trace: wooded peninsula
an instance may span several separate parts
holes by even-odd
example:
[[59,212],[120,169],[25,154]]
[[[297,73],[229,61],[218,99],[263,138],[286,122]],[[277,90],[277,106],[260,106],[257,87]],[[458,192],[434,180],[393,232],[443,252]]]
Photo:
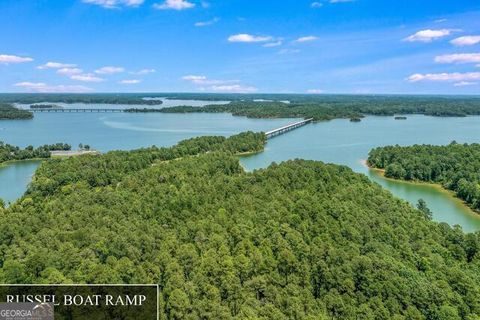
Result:
[[11,161],[23,160],[34,159],[45,159],[51,157],[51,151],[66,151],[71,150],[71,146],[68,144],[60,143],[49,145],[45,145],[35,148],[33,146],[29,146],[23,149],[17,146],[13,146],[0,141],[0,164],[4,162]]
[[376,168],[385,170],[385,176],[390,178],[414,181],[420,181],[440,184],[446,189],[454,191],[459,198],[463,200],[474,210],[480,211],[480,144],[460,144],[453,142],[447,146],[417,145],[405,147],[399,146],[388,146],[373,149],[370,153],[367,161],[369,166]]

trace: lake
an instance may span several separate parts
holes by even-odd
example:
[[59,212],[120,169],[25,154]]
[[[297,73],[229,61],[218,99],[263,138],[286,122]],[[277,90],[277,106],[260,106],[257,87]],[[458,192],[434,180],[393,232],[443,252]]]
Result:
[[[267,131],[290,123],[292,119],[249,119],[242,117],[234,117],[229,114],[191,114],[99,113],[37,113],[33,120],[8,120],[0,121],[0,141],[23,147],[30,145],[36,146],[64,142],[71,144],[75,150],[80,143],[88,144],[94,148],[103,152],[114,150],[128,150],[152,146],[171,146],[182,140],[198,136],[211,135],[218,135],[229,136],[244,131]],[[0,167],[0,197],[7,202],[14,201],[23,194],[38,163],[17,162]]]
[[[315,160],[346,165],[357,172],[365,174],[397,196],[415,204],[421,198],[425,200],[432,211],[435,220],[461,225],[465,231],[480,230],[480,216],[473,213],[458,200],[441,189],[426,185],[419,185],[385,179],[362,164],[362,160],[366,159],[371,148],[393,144],[406,145],[427,143],[432,144],[448,144],[453,140],[470,143],[480,141],[480,117],[452,118],[443,118],[414,115],[403,121],[394,120],[393,117],[367,117],[358,123],[353,123],[348,120],[336,120],[308,125],[268,141],[265,152],[241,159],[242,164],[248,171],[268,166],[272,161],[279,162],[290,159],[299,158]],[[247,130],[258,131],[265,131],[285,125],[298,119],[251,119],[222,114],[97,114],[39,113],[30,121],[0,121],[0,140],[23,147],[31,144],[35,146],[48,143],[65,142],[75,147],[80,143],[87,144],[103,152],[118,149],[127,150],[154,145],[161,146],[170,146],[181,140],[202,135],[222,135],[227,136]],[[20,197],[37,164],[28,165],[19,163],[0,168],[0,198],[10,201]]]
[[7,202],[13,201],[23,195],[35,172],[35,171],[40,163],[40,161],[18,161],[20,162],[10,163],[0,165],[0,198]]
[[[153,109],[158,109],[177,106],[183,106],[202,107],[208,105],[221,105],[229,103],[229,101],[215,101],[193,100],[176,99],[156,98],[150,98],[146,97],[145,100],[158,100],[162,101],[162,104],[154,105],[147,105],[125,104],[98,104],[76,103],[53,103],[49,102],[35,103],[36,104],[49,104],[59,106],[66,109],[70,108],[75,109],[124,109],[135,108],[142,109],[146,108]],[[22,109],[30,109],[30,104],[24,104],[16,103],[15,106]]]

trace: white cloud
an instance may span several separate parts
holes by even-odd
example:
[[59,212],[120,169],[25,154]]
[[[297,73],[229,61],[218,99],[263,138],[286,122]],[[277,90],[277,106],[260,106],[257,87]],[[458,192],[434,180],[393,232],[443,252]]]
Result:
[[83,73],[83,70],[79,68],[71,68],[65,67],[67,68],[62,68],[57,70],[57,73],[62,75],[71,76],[76,74],[80,74]]
[[318,89],[311,89],[307,90],[307,93],[310,94],[320,94],[324,93],[324,90]]
[[118,82],[121,84],[137,84],[141,82],[141,80],[135,79],[128,79],[126,80],[122,80]]
[[443,55],[435,57],[435,62],[440,63],[480,63],[480,53],[463,53],[459,54],[453,54]]
[[188,75],[181,78],[184,80],[189,81],[200,84],[207,79],[205,76],[192,75]]
[[480,80],[480,72],[476,72],[460,73],[447,73],[425,74],[413,74],[406,79],[411,82],[428,81],[434,81],[457,82],[477,80]]
[[454,85],[455,87],[459,87],[468,86],[475,85],[479,84],[477,82],[461,81],[462,82],[455,83]]
[[74,64],[70,64],[55,62],[48,62],[45,64],[41,65],[36,68],[39,69],[53,69],[68,68],[72,68],[77,66]]
[[186,0],[167,0],[163,3],[158,3],[153,5],[154,8],[160,10],[180,10],[189,9],[195,7],[195,4],[190,2]]
[[474,45],[480,43],[480,35],[476,35],[478,36],[463,36],[452,40],[451,43],[456,46],[467,46]]
[[238,35],[233,35],[228,38],[229,43],[230,42],[239,42],[248,43],[263,42],[267,42],[272,40],[272,37],[268,36],[256,36],[248,34],[236,34]]
[[304,36],[299,38],[294,41],[296,43],[301,43],[314,41],[318,40],[318,37],[314,36]]
[[47,85],[44,83],[39,83],[25,82],[22,82],[14,84],[14,86],[27,88],[31,89],[38,88],[46,87]]
[[203,27],[212,25],[218,22],[220,19],[216,17],[217,18],[215,18],[211,20],[198,22],[194,24],[194,26],[199,27]]
[[219,80],[209,79],[205,76],[199,75],[189,75],[182,77],[183,80],[191,82],[199,87],[200,90],[204,91],[219,92],[242,93],[256,92],[257,88],[250,86],[246,86],[239,84],[240,80]]
[[121,73],[125,71],[126,70],[122,67],[107,66],[99,69],[95,70],[95,73],[100,74],[112,74]]
[[319,2],[312,2],[311,5],[312,8],[319,8],[323,6],[323,3]]
[[33,61],[33,59],[28,57],[21,57],[13,55],[10,55],[0,54],[0,64],[4,64],[19,63],[29,62]]
[[195,75],[189,75],[182,77],[183,80],[192,82],[193,83],[199,85],[219,85],[237,83],[240,81],[236,80],[217,80],[209,79],[205,76]]
[[275,42],[270,42],[263,45],[263,47],[276,47],[282,45],[283,42],[280,40]]
[[414,42],[418,41],[421,42],[430,42],[436,39],[438,39],[449,35],[456,30],[446,29],[433,30],[431,29],[425,29],[427,30],[422,30],[404,39],[403,40],[403,41]]
[[77,75],[72,75],[70,78],[73,80],[81,81],[86,82],[100,82],[104,81],[104,79],[96,76],[93,74],[79,74]]
[[132,74],[140,75],[144,75],[154,73],[157,71],[154,69],[142,69],[136,72],[129,72]]
[[44,83],[21,82],[13,85],[17,87],[21,87],[31,92],[50,93],[80,93],[92,91],[92,89],[84,86],[78,85],[61,85],[51,86]]
[[144,0],[83,0],[84,3],[98,5],[108,9],[118,8],[122,6],[131,7],[135,7],[139,6],[144,3]]
[[258,89],[254,87],[250,86],[244,86],[239,84],[236,84],[232,85],[215,85],[208,88],[207,87],[207,91],[209,89],[212,91],[216,92],[235,93],[252,93],[258,91]]

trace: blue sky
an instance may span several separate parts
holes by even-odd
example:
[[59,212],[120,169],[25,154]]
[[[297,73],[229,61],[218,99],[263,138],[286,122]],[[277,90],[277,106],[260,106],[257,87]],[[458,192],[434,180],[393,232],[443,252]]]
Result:
[[277,1],[217,0],[0,0],[0,92],[185,92],[350,93],[480,94],[480,2],[476,0],[441,1],[437,0],[320,0],[316,1],[288,0]]

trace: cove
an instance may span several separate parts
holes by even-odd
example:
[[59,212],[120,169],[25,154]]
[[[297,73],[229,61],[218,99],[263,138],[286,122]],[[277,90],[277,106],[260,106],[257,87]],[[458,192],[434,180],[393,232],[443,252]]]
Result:
[[25,161],[20,161],[7,163],[0,165],[0,198],[4,200],[6,204],[14,201],[23,195],[37,168],[41,161],[37,160],[29,160]]
[[393,145],[433,144],[442,145],[447,144],[454,140],[460,143],[471,143],[480,141],[480,117],[450,118],[431,117],[420,115],[410,115],[407,120],[398,121],[391,117],[366,117],[361,122],[353,123],[348,120],[340,119],[308,125],[272,139],[267,143],[266,152],[242,158],[242,164],[248,171],[268,166],[272,162],[279,162],[297,158],[316,160],[348,166],[357,172],[362,173],[397,196],[415,205],[420,198],[424,199],[433,213],[433,219],[442,222],[446,222],[452,225],[458,224],[467,232],[472,232],[480,230],[480,215],[473,212],[458,199],[454,197],[448,192],[436,186],[411,183],[386,179],[377,172],[366,167],[363,163],[371,149],[378,146]]

